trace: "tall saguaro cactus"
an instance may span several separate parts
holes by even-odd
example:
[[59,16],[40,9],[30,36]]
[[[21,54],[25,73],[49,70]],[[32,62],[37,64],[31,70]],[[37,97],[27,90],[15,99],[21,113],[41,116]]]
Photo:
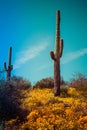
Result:
[[54,59],[54,95],[56,96],[60,95],[60,59],[62,55],[63,49],[63,39],[60,39],[60,11],[58,10],[56,14],[56,41],[55,52],[51,51],[50,54],[50,55],[52,59],[53,61]]
[[4,62],[4,69],[7,73],[7,81],[10,81],[11,76],[11,72],[13,68],[13,65],[11,65],[12,52],[12,47],[10,47],[8,58],[8,67],[6,66],[6,62]]

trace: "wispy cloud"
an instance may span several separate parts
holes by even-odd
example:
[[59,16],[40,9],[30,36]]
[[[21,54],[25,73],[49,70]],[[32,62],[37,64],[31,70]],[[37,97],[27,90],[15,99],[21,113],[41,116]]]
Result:
[[[34,58],[40,54],[43,50],[45,50],[48,45],[48,43],[46,42],[43,44],[39,44],[36,46],[29,47],[27,50],[22,51],[18,53],[19,57],[18,55],[17,59],[14,64],[14,69],[20,68],[21,65],[26,63],[28,61]],[[70,62],[81,57],[81,56],[85,56],[83,55],[87,54],[87,48],[83,49],[71,52],[67,53],[64,55],[63,56],[61,60],[61,64],[65,64]],[[47,63],[49,64],[45,64],[36,70],[40,71],[41,70],[49,67],[52,66],[52,63]]]
[[65,54],[61,60],[61,64],[65,64],[78,58],[86,54],[87,54],[87,48],[84,49],[72,52]]
[[43,65],[36,69],[38,71],[40,71],[47,68],[51,67],[53,64],[52,62],[48,62],[48,63]]
[[45,51],[46,46],[47,48],[48,43],[47,42],[43,42],[45,43],[40,44],[30,47],[26,50],[22,51],[18,53],[18,57],[17,57],[15,62],[14,65],[14,69],[20,68],[21,65],[26,63],[28,61],[34,58],[40,54],[44,49]]
[[[65,64],[70,62],[81,57],[81,56],[85,56],[83,55],[87,54],[87,48],[84,49],[72,52],[66,53],[67,54],[63,55],[63,58],[61,60],[61,64]],[[45,64],[38,68],[37,70],[40,71],[43,69],[50,67],[54,66],[53,65],[53,63],[51,62],[47,63],[49,64]]]

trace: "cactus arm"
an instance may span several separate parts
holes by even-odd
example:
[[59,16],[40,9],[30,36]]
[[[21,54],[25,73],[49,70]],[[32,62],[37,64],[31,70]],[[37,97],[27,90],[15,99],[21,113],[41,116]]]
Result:
[[55,61],[56,60],[55,55],[53,51],[50,51],[50,55],[51,59]]
[[6,62],[4,62],[4,70],[7,71],[8,70],[6,66]]
[[60,42],[60,59],[62,57],[63,49],[64,44],[63,43],[63,39],[61,39]]

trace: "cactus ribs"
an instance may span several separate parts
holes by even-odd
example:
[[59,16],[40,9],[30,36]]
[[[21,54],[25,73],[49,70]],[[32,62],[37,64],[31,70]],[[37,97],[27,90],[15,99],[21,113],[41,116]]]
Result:
[[53,61],[54,59],[54,95],[56,96],[60,95],[60,59],[62,55],[63,49],[63,39],[60,39],[60,12],[58,9],[56,17],[56,43],[55,52],[51,51],[50,54],[50,55],[52,59]]

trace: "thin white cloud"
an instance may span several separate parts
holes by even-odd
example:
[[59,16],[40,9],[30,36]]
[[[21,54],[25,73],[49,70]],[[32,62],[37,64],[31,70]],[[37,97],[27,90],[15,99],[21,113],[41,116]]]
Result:
[[[45,49],[48,45],[48,44],[46,41],[45,43],[39,44],[36,46],[29,47],[28,49],[23,51],[19,52],[17,59],[14,64],[14,69],[20,68],[21,65],[26,63],[28,61],[34,58],[40,54],[44,49],[45,51]],[[84,49],[72,52],[67,53],[64,55],[63,56],[61,60],[61,64],[65,64],[70,62],[81,57],[81,56],[85,56],[83,55],[87,54],[87,48]],[[53,65],[50,63],[51,64],[46,64],[37,69],[39,72],[41,70],[49,67]]]
[[[84,55],[87,54],[87,48],[84,49],[72,52],[66,53],[61,60],[61,64],[65,64],[70,62],[78,58],[79,58]],[[51,67],[53,66],[52,62],[47,63],[49,64],[45,64],[38,68],[37,70],[39,71],[46,68]]]
[[61,64],[65,64],[78,58],[86,54],[87,54],[87,48],[84,49],[72,52],[65,54],[61,60]]
[[27,50],[22,51],[18,53],[18,57],[17,57],[15,62],[14,65],[14,69],[20,68],[21,65],[26,63],[28,61],[34,58],[40,54],[44,49],[45,51],[46,46],[47,48],[48,43],[46,42],[44,42],[44,43],[36,45],[36,46],[29,47]]
[[38,68],[37,67],[37,71],[40,71],[47,68],[51,67],[53,65],[52,62],[50,62],[48,63],[43,65]]

